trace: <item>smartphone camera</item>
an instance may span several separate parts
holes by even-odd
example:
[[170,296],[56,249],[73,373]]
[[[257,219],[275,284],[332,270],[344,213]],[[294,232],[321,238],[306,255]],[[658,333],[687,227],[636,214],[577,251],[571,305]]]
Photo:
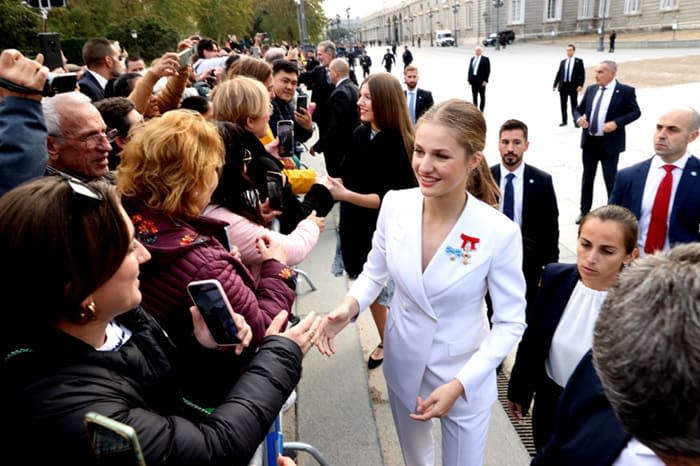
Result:
[[280,173],[268,171],[266,179],[269,203],[270,208],[274,210],[283,210],[282,191],[282,178]]
[[71,72],[73,73],[68,73],[56,74],[50,73],[43,89],[42,96],[46,97],[50,97],[60,93],[71,92],[75,90],[77,85],[77,73]]

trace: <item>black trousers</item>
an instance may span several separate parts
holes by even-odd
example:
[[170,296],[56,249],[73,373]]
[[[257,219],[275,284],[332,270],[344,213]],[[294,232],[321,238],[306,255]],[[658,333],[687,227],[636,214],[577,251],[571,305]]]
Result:
[[368,65],[367,67],[363,66],[363,78],[367,77],[370,73],[370,68]]
[[[573,118],[574,111],[578,104],[578,94],[576,88],[574,84],[570,82],[566,82],[561,84],[559,91],[562,120],[561,120],[563,124],[566,124],[568,118],[567,107],[567,99],[571,106],[571,113]],[[576,123],[574,120],[574,124]]]
[[610,197],[613,187],[616,175],[619,158],[619,153],[612,153],[606,152],[603,136],[589,136],[582,150],[582,161],[583,167],[580,208],[582,214],[588,213],[592,206],[594,184],[598,163],[601,164],[608,198]]
[[553,434],[559,402],[563,389],[546,375],[545,376],[546,380],[542,385],[538,386],[535,395],[532,416],[533,438],[536,450],[539,452],[546,445]]
[[[485,104],[485,93],[486,87],[482,85],[482,82],[477,84],[471,84],[472,97],[474,105],[479,107],[479,109],[483,112]],[[480,103],[477,105],[477,97],[481,98],[480,99]]]

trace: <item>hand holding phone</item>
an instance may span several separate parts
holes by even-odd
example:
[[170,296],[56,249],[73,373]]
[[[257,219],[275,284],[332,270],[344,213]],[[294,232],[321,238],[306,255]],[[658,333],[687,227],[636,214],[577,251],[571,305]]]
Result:
[[200,280],[191,282],[187,286],[188,293],[199,311],[209,330],[216,344],[225,347],[229,347],[241,343],[241,341],[238,337],[239,330],[234,321],[232,308],[220,282],[216,279]]
[[274,210],[283,210],[284,205],[283,200],[283,179],[281,173],[272,171],[268,171],[266,175],[267,179],[267,189],[268,193],[269,207]]
[[277,124],[277,134],[279,141],[278,154],[280,158],[285,157],[292,157],[294,150],[294,122],[291,120],[280,120]]
[[43,32],[38,34],[38,36],[40,51],[44,57],[44,64],[50,71],[59,68],[63,69],[64,65],[63,57],[58,33],[52,32]]
[[189,64],[191,64],[191,60],[194,53],[194,47],[189,48],[177,53],[179,62],[181,69],[186,67]]
[[296,106],[296,110],[298,113],[302,107],[306,111],[308,107],[308,95],[305,94],[301,94],[297,96]]

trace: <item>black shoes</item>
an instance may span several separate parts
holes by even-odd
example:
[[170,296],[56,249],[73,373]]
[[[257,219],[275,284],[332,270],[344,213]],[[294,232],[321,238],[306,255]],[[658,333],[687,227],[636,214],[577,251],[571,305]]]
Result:
[[[370,370],[375,368],[382,364],[383,360],[383,357],[379,359],[373,359],[372,355],[376,349],[370,354],[368,361],[368,369]],[[383,350],[383,344],[380,343],[377,347]]]
[[559,124],[559,127],[563,127],[567,125],[566,123],[563,123]]

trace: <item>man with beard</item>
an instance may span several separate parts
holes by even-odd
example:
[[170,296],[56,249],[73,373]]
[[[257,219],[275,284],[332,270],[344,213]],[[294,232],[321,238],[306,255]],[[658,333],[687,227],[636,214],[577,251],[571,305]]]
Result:
[[93,101],[101,100],[104,96],[104,89],[110,79],[119,77],[123,70],[119,56],[121,51],[114,47],[111,41],[105,39],[95,38],[87,41],[82,48],[82,58],[87,67],[87,71],[82,76],[78,82],[81,92],[86,95]]
[[[543,266],[551,262],[557,262],[559,257],[558,239],[559,235],[557,202],[551,175],[524,162],[523,157],[529,146],[527,125],[522,121],[511,119],[502,124],[499,133],[499,150],[501,157],[501,163],[491,167],[492,173],[502,192],[498,209],[521,227],[523,246],[523,270],[527,287],[526,296],[529,313],[534,300]],[[529,322],[531,316],[527,314],[525,319]]]

